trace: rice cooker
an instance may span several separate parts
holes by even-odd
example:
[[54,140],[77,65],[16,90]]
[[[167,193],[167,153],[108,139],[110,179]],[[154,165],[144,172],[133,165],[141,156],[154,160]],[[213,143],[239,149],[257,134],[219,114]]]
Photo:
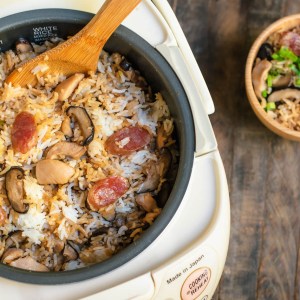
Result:
[[[124,28],[118,34],[129,35],[129,29],[142,38],[163,57],[162,65],[167,62],[176,75],[166,74],[170,81],[179,80],[189,104],[192,116],[185,114],[182,118],[189,118],[193,123],[189,130],[194,140],[192,158],[185,159],[191,162],[191,173],[186,176],[183,168],[181,182],[187,180],[184,190],[179,193],[180,200],[174,211],[170,208],[171,218],[165,223],[162,231],[155,232],[155,227],[145,238],[140,252],[131,252],[131,256],[123,253],[117,265],[108,264],[103,267],[110,266],[106,271],[97,272],[100,269],[87,268],[83,273],[88,276],[74,280],[74,273],[69,273],[72,280],[68,280],[68,273],[61,277],[62,281],[53,272],[51,281],[43,280],[43,273],[23,271],[5,273],[5,266],[0,269],[0,281],[1,299],[187,299],[211,299],[220,279],[224,266],[228,248],[230,224],[229,197],[227,183],[223,165],[218,151],[217,144],[208,116],[214,112],[214,105],[200,70],[177,20],[167,0],[143,0],[122,24]],[[104,1],[100,0],[91,0],[87,2],[82,0],[46,0],[38,3],[34,0],[21,1],[17,0],[6,1],[0,0],[1,5],[0,18],[4,18],[22,12],[38,12],[38,10],[61,9],[75,10],[88,13],[96,13]],[[32,32],[37,42],[56,35],[58,31],[58,25],[33,26]],[[0,51],[6,42],[0,35]],[[129,246],[133,249],[139,249],[139,243]],[[15,18],[25,18],[26,14],[17,14]],[[145,49],[141,48],[140,52],[141,58]],[[71,16],[76,19],[76,12]]]

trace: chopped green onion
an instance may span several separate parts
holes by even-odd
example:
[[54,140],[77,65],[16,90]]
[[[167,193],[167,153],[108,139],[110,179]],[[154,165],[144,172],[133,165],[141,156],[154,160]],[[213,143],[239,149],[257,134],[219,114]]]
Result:
[[283,58],[286,59],[287,59],[293,62],[297,62],[298,60],[298,56],[294,54],[291,50],[285,47],[281,47],[279,51],[278,50],[278,55]]
[[267,78],[267,85],[268,87],[272,87],[273,76],[272,76],[269,74]]
[[277,77],[279,75],[279,71],[276,69],[271,69],[269,72],[270,75],[274,77]]
[[276,108],[276,106],[275,102],[268,102],[266,105],[266,111],[273,110],[277,109]]
[[280,61],[285,60],[276,53],[273,53],[271,57],[275,60]]
[[300,68],[300,57],[298,57],[298,61],[295,63],[297,66],[299,70]]
[[300,71],[296,66],[295,64],[291,64],[290,66],[289,64],[290,69],[298,76],[300,77]]
[[294,81],[295,86],[299,87],[300,85],[300,78],[298,77],[295,81],[295,83]]
[[268,94],[266,90],[265,90],[263,92],[262,90],[262,95],[265,99],[266,98]]
[[286,47],[282,47],[275,53],[273,53],[271,57],[275,60],[280,61],[288,60],[294,63],[300,64],[300,60],[296,54],[288,48]]

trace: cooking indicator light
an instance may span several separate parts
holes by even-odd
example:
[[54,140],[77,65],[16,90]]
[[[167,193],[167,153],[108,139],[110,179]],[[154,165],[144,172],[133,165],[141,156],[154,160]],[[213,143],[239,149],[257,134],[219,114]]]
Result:
[[181,291],[181,299],[184,300],[193,300],[200,296],[203,293],[207,286],[210,280],[211,276],[211,272],[210,268],[206,267],[203,267],[196,270],[189,275],[186,279],[182,286]]

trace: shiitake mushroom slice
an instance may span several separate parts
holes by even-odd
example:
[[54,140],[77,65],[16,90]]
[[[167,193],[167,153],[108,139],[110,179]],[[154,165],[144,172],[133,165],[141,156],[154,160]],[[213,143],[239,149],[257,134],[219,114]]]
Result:
[[167,148],[162,148],[160,151],[159,158],[157,164],[149,164],[149,165],[146,169],[146,177],[145,181],[141,184],[137,192],[138,193],[142,193],[151,192],[155,190],[156,190],[159,184],[161,177],[165,177],[167,173],[170,168],[172,161],[172,156],[170,150]]
[[5,249],[13,247],[19,247],[21,243],[23,243],[27,238],[27,237],[22,235],[22,231],[21,230],[17,230],[9,233],[7,238],[5,242]]
[[83,146],[90,144],[94,137],[94,126],[92,121],[90,117],[85,108],[76,106],[70,106],[66,111],[67,116],[72,117],[76,120],[78,124],[84,139],[82,143],[82,147]]
[[263,59],[272,60],[272,55],[274,51],[272,45],[268,43],[263,43],[260,48],[258,52],[257,57],[260,57],[258,58]]
[[5,175],[5,186],[8,199],[12,207],[16,212],[21,213],[25,213],[29,210],[29,205],[24,203],[23,201],[25,197],[23,182],[24,176],[24,170],[19,167],[12,167]]
[[23,38],[19,38],[15,43],[16,50],[18,54],[23,53],[27,53],[33,51],[33,48],[30,42],[27,40]]
[[78,252],[75,249],[74,245],[71,245],[71,242],[67,242],[69,243],[66,243],[63,251],[63,255],[65,259],[66,262],[73,260],[76,260],[79,256]]

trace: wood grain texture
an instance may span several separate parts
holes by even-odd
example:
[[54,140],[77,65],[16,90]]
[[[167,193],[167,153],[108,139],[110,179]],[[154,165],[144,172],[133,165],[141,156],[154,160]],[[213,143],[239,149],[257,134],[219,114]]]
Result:
[[245,94],[244,75],[246,57],[253,42],[260,32],[270,24],[281,17],[291,14],[299,13],[299,1],[284,0],[169,0],[187,37],[214,100],[216,111],[210,118],[216,135],[226,171],[230,191],[231,211],[231,234],[229,251],[223,275],[213,299],[217,300],[268,299],[283,299],[300,300],[300,193],[298,187],[300,175],[300,144],[280,138],[263,126],[252,111]]
[[297,275],[297,262],[299,239],[299,232],[300,228],[299,223],[299,203],[300,195],[298,187],[298,181],[300,173],[300,165],[289,159],[282,159],[285,157],[296,157],[298,150],[298,144],[278,139],[272,139],[270,147],[272,155],[268,160],[267,175],[267,180],[270,184],[266,185],[266,199],[269,201],[265,201],[266,209],[265,213],[266,217],[264,221],[263,244],[260,262],[257,294],[259,299],[292,299],[296,293],[295,288],[295,282]]

